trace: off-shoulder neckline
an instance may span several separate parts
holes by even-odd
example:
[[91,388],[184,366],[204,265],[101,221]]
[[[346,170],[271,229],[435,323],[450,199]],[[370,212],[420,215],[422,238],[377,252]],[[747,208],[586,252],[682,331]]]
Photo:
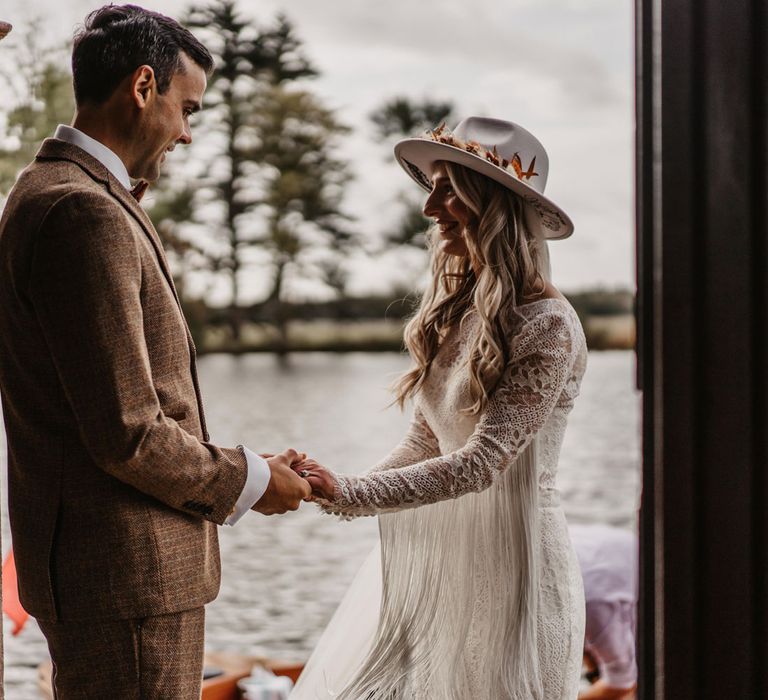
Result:
[[[525,317],[525,324],[533,320],[532,314],[526,312],[530,309],[549,302],[555,302],[557,306],[562,307],[565,312],[571,319],[580,319],[577,312],[566,298],[554,297],[545,297],[528,303],[516,306],[515,309],[520,315]],[[477,317],[477,310],[473,307],[466,317],[471,316],[473,319]],[[463,326],[464,319],[461,320],[460,326]]]
[[520,310],[532,307],[542,303],[551,302],[556,302],[560,305],[565,307],[570,310],[574,310],[572,306],[567,299],[559,297],[546,297],[530,302],[516,306],[516,310]]

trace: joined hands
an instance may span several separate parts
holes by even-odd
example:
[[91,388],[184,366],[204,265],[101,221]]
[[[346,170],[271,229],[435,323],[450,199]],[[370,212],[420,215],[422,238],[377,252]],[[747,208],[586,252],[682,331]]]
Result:
[[277,454],[260,454],[268,463],[271,474],[269,484],[265,493],[251,509],[264,515],[283,514],[289,510],[294,511],[298,509],[302,500],[311,502],[317,499],[334,500],[336,482],[330,471],[306,455],[291,448]]
[[331,471],[314,460],[310,458],[306,458],[291,467],[306,480],[311,488],[311,495],[304,499],[307,501],[313,501],[319,498],[328,501],[334,501],[335,495],[336,481]]
[[260,455],[267,461],[270,471],[270,481],[264,494],[251,509],[264,515],[282,514],[290,510],[294,511],[298,509],[302,500],[308,499],[311,495],[311,487],[307,480],[300,477],[293,467],[306,459],[306,454],[300,453],[293,449],[288,449],[283,452],[275,455],[269,454]]

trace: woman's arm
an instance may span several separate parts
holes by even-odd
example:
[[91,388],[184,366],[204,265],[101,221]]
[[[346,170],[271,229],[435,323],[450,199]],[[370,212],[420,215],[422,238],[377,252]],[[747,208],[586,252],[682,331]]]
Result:
[[[329,474],[333,488],[320,503],[326,512],[348,517],[371,515],[415,507],[458,497],[466,493],[481,491],[489,487],[500,473],[510,466],[530,443],[549,417],[568,379],[574,360],[573,340],[570,325],[561,313],[551,312],[532,319],[521,332],[510,362],[475,429],[464,447],[446,455],[429,458],[412,465],[356,476]],[[311,484],[322,491],[324,479],[309,476]]]

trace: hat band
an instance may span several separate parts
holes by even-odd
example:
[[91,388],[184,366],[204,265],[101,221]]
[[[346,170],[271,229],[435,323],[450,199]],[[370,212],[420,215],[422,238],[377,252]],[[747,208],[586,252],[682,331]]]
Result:
[[524,169],[519,153],[515,152],[510,159],[503,158],[498,154],[496,146],[489,150],[476,141],[465,141],[456,136],[443,123],[435,129],[428,131],[426,135],[421,137],[425,139],[455,147],[486,160],[496,166],[514,176],[520,181],[530,186],[528,182],[534,177],[538,177],[539,173],[535,172],[536,155],[531,161],[527,169]]

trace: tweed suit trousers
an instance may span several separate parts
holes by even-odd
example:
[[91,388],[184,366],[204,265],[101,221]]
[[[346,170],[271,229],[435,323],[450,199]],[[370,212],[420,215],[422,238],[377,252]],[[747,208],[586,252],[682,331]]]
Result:
[[196,700],[200,698],[204,655],[204,607],[192,610],[140,619],[66,622],[37,621],[47,640],[54,667],[53,685],[55,700]]

